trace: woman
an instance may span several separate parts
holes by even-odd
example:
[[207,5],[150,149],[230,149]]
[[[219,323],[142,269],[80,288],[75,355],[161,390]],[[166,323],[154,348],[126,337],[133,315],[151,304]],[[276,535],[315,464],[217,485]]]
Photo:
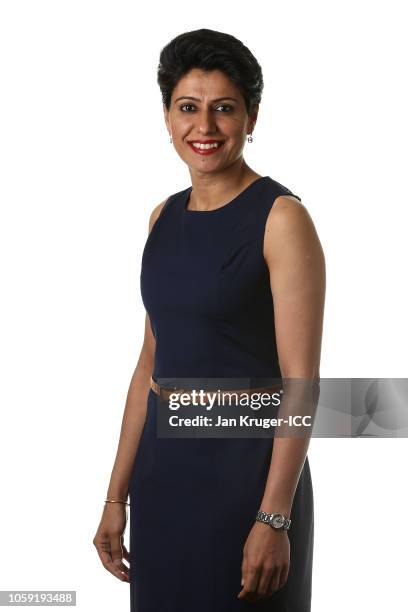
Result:
[[[153,210],[142,260],[141,289],[146,312],[145,336],[140,356],[129,388],[118,449],[103,513],[94,541],[104,567],[121,580],[130,582],[131,612],[225,612],[248,609],[293,612],[310,611],[313,543],[313,492],[307,454],[308,438],[277,437],[255,438],[173,438],[157,436],[157,415],[168,408],[166,390],[159,387],[162,378],[274,379],[284,377],[318,380],[325,291],[325,264],[322,249],[312,221],[300,198],[273,178],[255,173],[242,158],[245,139],[251,143],[263,87],[262,70],[251,52],[235,37],[205,28],[176,36],[161,52],[158,76],[167,131],[179,157],[187,164],[193,185],[168,197]],[[127,495],[130,499],[130,554],[123,545]]]

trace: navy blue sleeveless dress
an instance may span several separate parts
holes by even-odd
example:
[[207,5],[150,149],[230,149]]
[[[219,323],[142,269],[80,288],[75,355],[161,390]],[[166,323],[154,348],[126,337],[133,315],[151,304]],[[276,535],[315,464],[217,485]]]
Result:
[[[308,457],[302,469],[290,515],[292,523],[288,532],[291,547],[290,568],[287,583],[270,597],[252,604],[236,598],[241,589],[241,566],[245,541],[252,527],[263,496],[271,459],[274,438],[168,438],[156,436],[158,397],[151,389],[148,396],[147,414],[132,472],[129,489],[130,507],[130,612],[236,612],[246,610],[277,612],[309,612],[311,604],[313,544],[313,493]],[[290,190],[267,175],[256,179],[229,203],[210,211],[187,210],[191,187],[170,196],[148,236],[142,256],[141,293],[156,341],[153,378],[280,378],[269,271],[263,256],[263,244],[266,221],[275,200],[279,195],[294,195]]]

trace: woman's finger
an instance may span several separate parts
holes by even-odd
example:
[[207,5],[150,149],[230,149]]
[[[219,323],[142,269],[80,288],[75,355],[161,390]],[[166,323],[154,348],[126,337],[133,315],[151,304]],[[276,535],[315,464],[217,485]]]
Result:
[[123,542],[122,543],[123,558],[127,561],[130,562],[130,554],[127,549]]
[[252,566],[247,562],[244,567],[243,576],[244,585],[242,590],[240,594],[239,593],[239,598],[244,598],[247,602],[252,602],[256,601],[257,597],[257,588],[260,576],[260,567]]
[[128,576],[128,572],[129,568],[123,562],[122,537],[112,536],[110,541],[111,549],[111,556],[114,566],[122,572],[124,572],[127,580]]
[[280,575],[280,581],[279,588],[282,588],[286,583],[288,579],[289,571],[289,565],[288,565],[284,567]]
[[123,574],[114,564],[111,555],[107,552],[103,550],[97,549],[98,555],[104,567],[117,578],[122,581],[126,581],[126,576],[125,578]]
[[114,563],[111,554],[111,545],[109,539],[95,539],[94,543],[103,566],[111,573],[121,581],[128,581],[126,575],[125,577],[123,573]]
[[281,568],[278,567],[271,575],[270,577],[270,581],[268,587],[268,591],[269,595],[270,595],[276,592],[280,587],[280,579],[282,572]]
[[271,582],[273,581],[274,576],[275,568],[264,568],[260,577],[257,589],[257,593],[259,597],[264,597],[268,595]]

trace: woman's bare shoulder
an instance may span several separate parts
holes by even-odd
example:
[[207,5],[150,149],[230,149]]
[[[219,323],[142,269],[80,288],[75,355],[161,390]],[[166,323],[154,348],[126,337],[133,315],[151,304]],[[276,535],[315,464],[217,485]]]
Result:
[[313,249],[321,252],[321,246],[313,220],[308,210],[299,200],[292,196],[286,196],[277,197],[269,213],[265,229],[264,244],[264,253],[268,259],[273,259],[288,250],[299,249],[299,251]]
[[313,226],[313,221],[306,206],[294,196],[287,195],[277,196],[269,213],[266,226],[267,232],[275,232],[277,233],[295,231],[304,231]]

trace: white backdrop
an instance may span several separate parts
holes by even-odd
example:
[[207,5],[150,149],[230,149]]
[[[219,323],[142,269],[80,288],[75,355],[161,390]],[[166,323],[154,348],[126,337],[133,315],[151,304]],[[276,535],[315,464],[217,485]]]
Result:
[[[258,3],[231,2],[175,3],[75,0],[2,0],[0,5],[1,307],[1,524],[0,590],[76,590],[79,611],[128,611],[129,587],[103,569],[92,542],[99,521],[114,459],[128,385],[140,351],[143,334],[144,310],[139,291],[140,262],[152,208],[169,195],[191,185],[187,168],[174,151],[165,128],[156,73],[160,49],[178,33],[204,27],[230,32],[249,46],[264,70],[265,87],[253,144],[246,145],[245,158],[253,170],[278,180],[301,197],[316,225],[326,255],[327,285],[321,377],[407,377],[406,274],[407,247],[406,144],[407,140],[406,33],[403,17],[404,3],[367,1]],[[360,610],[401,612],[406,609],[405,582],[408,540],[405,468],[408,457],[408,440],[312,439],[309,454],[315,497],[315,541],[313,594],[313,612]]]

